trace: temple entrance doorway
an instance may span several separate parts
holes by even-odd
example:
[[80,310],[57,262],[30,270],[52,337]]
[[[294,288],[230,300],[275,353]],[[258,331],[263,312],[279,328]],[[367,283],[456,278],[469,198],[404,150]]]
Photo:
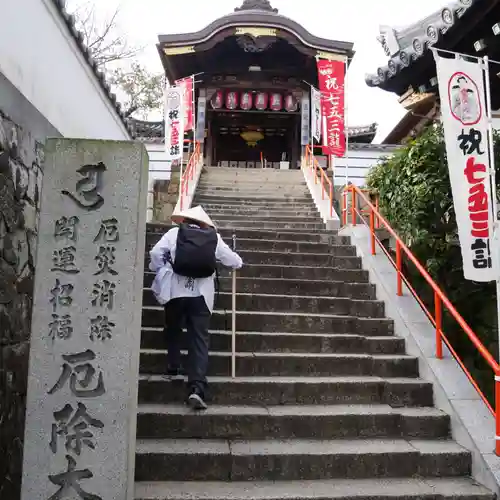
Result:
[[296,168],[300,153],[300,114],[287,112],[272,112],[233,110],[210,110],[208,118],[210,134],[210,151],[213,165],[225,167],[254,168],[261,168],[263,160],[268,168],[279,168],[282,161],[289,162],[290,168]]

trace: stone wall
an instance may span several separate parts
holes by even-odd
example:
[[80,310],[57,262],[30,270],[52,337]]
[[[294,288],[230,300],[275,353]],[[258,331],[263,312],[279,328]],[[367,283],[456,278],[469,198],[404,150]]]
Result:
[[0,111],[0,428],[0,499],[16,500],[20,493],[25,405],[27,382],[31,315],[34,277],[34,266],[42,173],[43,152],[42,145],[26,130]]
[[179,167],[172,167],[171,176],[169,180],[156,180],[154,186],[153,222],[170,223],[170,219],[179,197],[180,173]]

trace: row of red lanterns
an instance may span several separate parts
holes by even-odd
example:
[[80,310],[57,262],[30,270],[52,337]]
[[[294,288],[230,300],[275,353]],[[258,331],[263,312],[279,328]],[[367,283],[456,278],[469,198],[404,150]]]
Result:
[[258,110],[265,110],[269,108],[274,111],[281,111],[283,108],[289,112],[297,111],[298,107],[297,99],[291,94],[287,94],[283,97],[281,93],[275,93],[257,92],[254,98],[254,93],[250,91],[244,91],[240,93],[235,91],[228,91],[225,95],[225,100],[223,91],[220,90],[215,92],[211,100],[211,105],[213,109],[221,109],[225,103],[225,109],[233,110],[239,108],[243,110],[250,110],[253,106]]

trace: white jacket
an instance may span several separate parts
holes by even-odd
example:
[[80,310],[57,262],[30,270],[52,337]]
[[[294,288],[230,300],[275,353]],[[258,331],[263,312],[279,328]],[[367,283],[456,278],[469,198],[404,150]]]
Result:
[[[150,270],[156,273],[152,286],[152,290],[159,303],[163,305],[173,299],[183,297],[196,297],[203,296],[210,312],[213,311],[214,296],[215,292],[214,275],[206,278],[188,278],[175,274],[169,262],[165,263],[165,255],[170,252],[171,260],[175,262],[175,257],[177,238],[179,227],[168,230],[150,252]],[[231,250],[218,233],[218,243],[216,249],[216,259],[221,262],[224,266],[234,269],[240,269],[243,264],[241,257]]]

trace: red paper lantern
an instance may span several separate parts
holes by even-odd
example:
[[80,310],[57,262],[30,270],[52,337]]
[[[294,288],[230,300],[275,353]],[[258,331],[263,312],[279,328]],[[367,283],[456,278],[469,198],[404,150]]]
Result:
[[230,110],[235,110],[238,106],[238,93],[233,91],[231,91],[226,94],[226,108]]
[[216,91],[211,100],[211,104],[213,109],[221,109],[223,105],[223,95],[222,91],[218,90],[220,91]]
[[283,107],[283,99],[281,94],[277,93],[273,93],[272,95],[271,93],[271,99],[270,108],[274,111],[280,111]]
[[297,101],[293,95],[291,94],[287,94],[285,98],[285,107],[286,111],[290,112],[297,111],[298,107],[298,105]]
[[242,91],[241,97],[240,108],[244,110],[248,110],[252,108],[253,102],[253,96],[251,92],[247,91],[243,92]]
[[268,103],[268,94],[263,92],[259,92],[256,97],[255,105],[256,109],[260,110],[264,110],[267,109]]

